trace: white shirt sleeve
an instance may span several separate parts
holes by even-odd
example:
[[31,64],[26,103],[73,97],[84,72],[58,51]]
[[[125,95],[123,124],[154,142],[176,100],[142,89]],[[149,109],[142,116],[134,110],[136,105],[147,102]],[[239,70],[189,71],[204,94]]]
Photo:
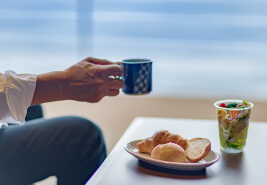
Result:
[[[31,104],[33,97],[36,85],[37,77],[37,75],[33,74],[17,74],[14,72],[10,70],[9,70],[4,73],[0,73],[0,122],[5,123],[24,123],[26,114],[27,113],[27,109]],[[0,126],[1,128],[1,123]]]

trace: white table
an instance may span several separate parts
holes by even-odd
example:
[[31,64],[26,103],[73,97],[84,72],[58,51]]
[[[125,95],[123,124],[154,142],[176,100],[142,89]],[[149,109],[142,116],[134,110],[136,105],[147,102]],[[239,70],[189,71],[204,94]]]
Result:
[[[220,151],[218,131],[218,124],[216,120],[204,120],[182,119],[152,118],[140,118],[135,119],[118,142],[107,158],[96,172],[85,185],[106,185],[110,184],[119,185],[163,185],[161,184],[174,185],[180,184],[185,185],[232,185],[236,184],[241,185],[267,185],[266,173],[267,157],[267,123],[251,122],[249,128],[246,149],[243,154],[227,154]],[[172,170],[168,170],[150,165],[140,161],[125,151],[124,145],[131,141],[145,138],[154,134],[154,132],[161,129],[165,129],[171,132],[179,134],[188,139],[196,137],[205,137],[210,139],[212,144],[212,150],[219,153],[221,157],[220,161],[205,169],[193,172]]]

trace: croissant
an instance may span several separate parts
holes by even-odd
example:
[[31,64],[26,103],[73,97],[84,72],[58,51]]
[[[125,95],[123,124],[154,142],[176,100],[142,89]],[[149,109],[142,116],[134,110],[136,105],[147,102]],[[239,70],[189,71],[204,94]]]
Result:
[[152,136],[138,143],[137,142],[137,147],[139,151],[139,152],[146,153],[151,153],[154,148],[159,144],[165,144],[171,142],[171,143],[175,143],[179,145],[184,149],[186,149],[188,145],[189,145],[188,140],[177,134],[175,134],[171,133],[166,130],[162,130],[158,131]]

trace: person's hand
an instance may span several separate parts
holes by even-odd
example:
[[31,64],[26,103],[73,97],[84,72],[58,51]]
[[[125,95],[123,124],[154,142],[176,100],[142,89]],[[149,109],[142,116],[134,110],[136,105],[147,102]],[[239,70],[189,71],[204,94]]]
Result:
[[103,97],[108,96],[115,96],[119,94],[119,89],[123,87],[123,83],[121,79],[117,78],[122,75],[122,71],[119,65],[106,60],[97,59],[93,58],[87,58],[82,61],[72,66],[64,71],[64,83],[63,87],[65,95],[69,99],[80,101],[92,102],[96,102],[100,101]]
[[110,61],[92,58],[87,58],[82,61],[74,65],[63,71],[54,71],[49,73],[41,74],[37,76],[37,81],[35,90],[32,102],[32,105],[48,102],[62,100],[73,100],[91,102],[96,102],[100,101],[103,97],[108,96],[115,96],[119,94],[119,89],[123,87],[123,81],[119,78],[122,74],[122,71],[118,63],[114,63],[110,62]]

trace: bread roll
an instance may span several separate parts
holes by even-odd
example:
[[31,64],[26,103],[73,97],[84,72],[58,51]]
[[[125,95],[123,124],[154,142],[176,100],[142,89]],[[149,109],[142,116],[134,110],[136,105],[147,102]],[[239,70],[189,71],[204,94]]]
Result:
[[143,140],[137,144],[138,150],[143,153],[151,153],[154,148],[159,144],[165,144],[170,142],[175,143],[179,145],[184,149],[186,149],[188,145],[188,140],[177,134],[175,134],[171,133],[166,130],[160,130],[156,132],[155,132],[153,136],[144,140]]
[[173,143],[168,143],[164,144],[160,144],[158,145],[152,150],[151,157],[155,159],[167,161],[176,162],[186,162],[186,155],[185,151],[182,147],[177,144]]

